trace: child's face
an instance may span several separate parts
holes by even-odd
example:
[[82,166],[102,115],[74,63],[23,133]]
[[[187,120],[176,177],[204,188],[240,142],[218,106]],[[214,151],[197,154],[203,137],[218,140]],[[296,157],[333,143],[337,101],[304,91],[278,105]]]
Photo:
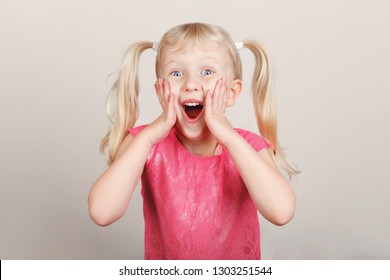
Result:
[[[227,93],[229,98],[231,91],[231,84],[238,82],[241,87],[241,81],[238,80],[232,81],[232,66],[229,62],[228,55],[222,49],[212,48],[202,48],[194,44],[179,50],[164,49],[160,61],[159,78],[167,80],[170,85],[171,91],[175,96],[175,105],[177,116],[177,125],[188,138],[200,138],[207,130],[204,120],[204,103],[207,90],[213,90],[218,80],[225,77],[227,84]],[[235,102],[228,102],[229,107]],[[193,106],[198,103],[200,106]]]
[[161,61],[160,78],[164,78],[168,80],[173,88],[171,89],[175,94],[181,91],[186,92],[193,90],[198,91],[205,90],[213,88],[217,80],[223,77],[228,78],[229,70],[229,63],[227,56],[224,52],[214,48],[201,48],[196,45],[190,45],[183,49],[179,50],[165,49],[162,54]]

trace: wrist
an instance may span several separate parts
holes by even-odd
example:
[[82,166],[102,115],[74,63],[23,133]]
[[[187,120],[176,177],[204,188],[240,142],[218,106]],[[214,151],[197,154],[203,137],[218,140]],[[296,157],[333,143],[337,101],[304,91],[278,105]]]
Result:
[[151,126],[147,126],[137,135],[138,139],[143,143],[149,147],[147,148],[152,148],[152,146],[156,144],[158,141],[154,135],[153,130],[149,127]]
[[237,141],[238,142],[241,140],[243,140],[240,134],[234,129],[231,130],[231,131],[226,138],[226,139],[223,144],[223,145],[228,151],[233,148],[233,147],[237,145]]
[[143,141],[147,142],[150,147],[150,148],[165,138],[170,132],[172,128],[172,127],[156,122],[153,122],[153,123],[149,125],[144,129],[142,130],[143,134],[142,132]]

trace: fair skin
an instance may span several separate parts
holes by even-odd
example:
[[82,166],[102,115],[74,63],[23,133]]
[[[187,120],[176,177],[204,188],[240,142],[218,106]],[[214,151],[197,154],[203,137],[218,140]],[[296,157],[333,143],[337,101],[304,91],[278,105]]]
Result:
[[[263,149],[257,152],[235,131],[225,115],[226,108],[232,106],[242,90],[242,81],[232,78],[232,70],[226,54],[219,49],[211,48],[201,48],[193,44],[181,50],[164,50],[161,57],[161,66],[159,70],[159,78],[155,85],[157,95],[163,110],[162,114],[152,123],[134,137],[129,134],[122,143],[114,161],[108,169],[102,174],[94,184],[89,195],[89,209],[91,218],[99,225],[106,226],[118,220],[126,211],[134,190],[142,173],[149,152],[152,146],[166,137],[173,127],[178,138],[185,148],[194,155],[203,156],[215,155],[221,152],[221,146],[225,147],[234,161],[253,201],[261,215],[273,224],[280,225],[285,224],[291,220],[295,211],[295,194],[275,164],[268,149]],[[190,118],[186,115],[184,104],[198,103],[204,106],[201,112],[196,118]]]

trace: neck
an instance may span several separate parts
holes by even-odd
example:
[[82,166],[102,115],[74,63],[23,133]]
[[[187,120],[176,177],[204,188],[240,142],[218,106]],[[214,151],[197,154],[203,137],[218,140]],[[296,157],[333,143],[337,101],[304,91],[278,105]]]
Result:
[[187,138],[183,135],[177,130],[176,131],[176,135],[179,140],[184,147],[192,154],[198,156],[208,156],[219,155],[222,151],[222,150],[216,139],[209,133],[204,137],[200,139],[193,140]]

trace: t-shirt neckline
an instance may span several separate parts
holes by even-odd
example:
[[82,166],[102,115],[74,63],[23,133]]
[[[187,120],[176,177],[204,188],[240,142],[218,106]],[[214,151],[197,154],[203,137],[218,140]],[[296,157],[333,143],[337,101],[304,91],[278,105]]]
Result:
[[183,151],[186,154],[194,158],[201,159],[207,159],[218,158],[222,157],[225,153],[225,149],[221,144],[221,153],[217,155],[203,156],[195,155],[190,152],[181,142],[177,136],[175,131],[173,128],[171,131],[171,136],[179,147],[179,149]]

